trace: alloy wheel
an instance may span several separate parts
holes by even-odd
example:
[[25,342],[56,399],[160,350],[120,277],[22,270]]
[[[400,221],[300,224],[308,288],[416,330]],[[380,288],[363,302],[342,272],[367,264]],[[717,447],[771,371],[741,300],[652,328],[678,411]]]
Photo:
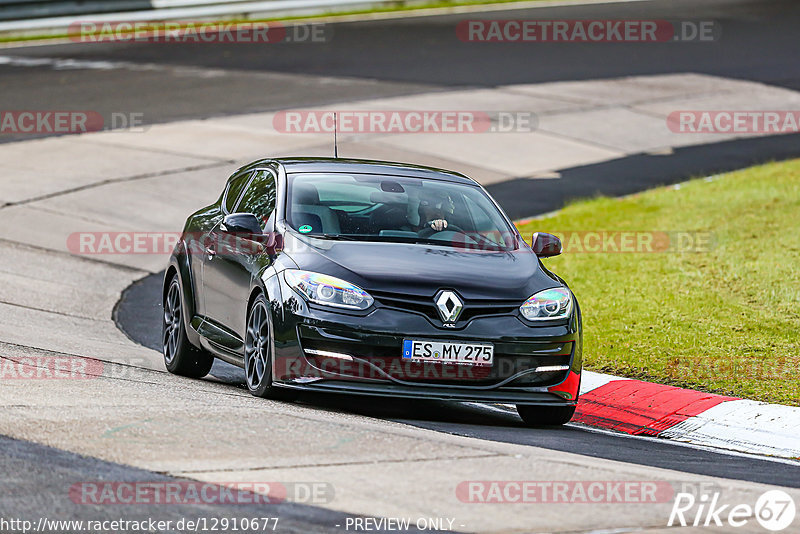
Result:
[[268,311],[264,302],[259,300],[253,306],[250,313],[246,335],[245,346],[245,367],[248,386],[252,390],[259,388],[267,375],[271,352],[269,319],[267,315]]
[[169,288],[167,296],[164,303],[162,338],[163,351],[166,363],[168,364],[172,362],[177,354],[178,348],[181,324],[182,314],[180,291],[177,279],[172,282]]

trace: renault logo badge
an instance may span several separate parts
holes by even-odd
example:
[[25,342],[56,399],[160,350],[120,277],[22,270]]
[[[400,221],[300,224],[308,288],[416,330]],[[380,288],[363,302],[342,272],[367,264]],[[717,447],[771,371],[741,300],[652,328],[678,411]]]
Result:
[[439,314],[444,324],[451,324],[456,322],[463,309],[463,302],[455,292],[448,290],[443,290],[435,299],[435,303]]

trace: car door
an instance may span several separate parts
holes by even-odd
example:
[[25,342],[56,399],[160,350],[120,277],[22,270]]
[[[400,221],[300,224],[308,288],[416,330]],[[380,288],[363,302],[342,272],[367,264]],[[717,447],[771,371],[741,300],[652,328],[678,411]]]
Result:
[[197,314],[207,318],[206,287],[205,272],[206,268],[216,257],[216,248],[213,242],[213,233],[225,215],[231,212],[237,204],[254,171],[249,169],[237,173],[230,177],[226,184],[225,190],[215,210],[211,210],[204,218],[205,223],[202,228],[197,229],[195,246],[192,247],[192,259],[191,263],[193,280],[197,281],[196,288],[196,298]]
[[[246,318],[246,307],[252,279],[269,261],[267,255],[260,252],[254,242],[230,235],[223,230],[219,221],[210,234],[211,241],[215,247],[214,253],[206,256],[203,275],[206,310],[206,316],[229,332],[235,334],[239,341],[244,338]],[[232,208],[231,213],[254,213],[262,222],[262,231],[275,208],[276,190],[276,175],[271,169],[257,169],[253,175],[236,205]]]

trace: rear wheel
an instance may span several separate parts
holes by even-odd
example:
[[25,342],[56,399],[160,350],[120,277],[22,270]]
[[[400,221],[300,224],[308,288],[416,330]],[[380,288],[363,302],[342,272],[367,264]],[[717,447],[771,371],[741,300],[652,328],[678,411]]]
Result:
[[556,426],[563,425],[569,422],[575,413],[576,406],[547,406],[525,405],[517,404],[517,411],[527,426],[533,427],[546,426]]
[[266,299],[262,293],[254,301],[248,313],[247,326],[245,341],[245,355],[244,360],[248,391],[255,396],[265,398],[275,398],[279,396],[272,384],[272,360],[274,352],[274,342],[271,316]]
[[210,372],[214,359],[212,355],[192,345],[186,336],[182,291],[179,278],[176,273],[171,280],[163,302],[162,339],[163,353],[166,367],[169,372],[179,375],[195,378],[200,378],[205,376]]

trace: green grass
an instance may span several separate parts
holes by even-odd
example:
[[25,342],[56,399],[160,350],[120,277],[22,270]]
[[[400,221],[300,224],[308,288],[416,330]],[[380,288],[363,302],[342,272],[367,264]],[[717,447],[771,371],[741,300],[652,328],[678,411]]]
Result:
[[621,199],[600,198],[573,203],[552,216],[519,224],[523,236],[537,230],[563,235],[565,231],[693,231],[713,233],[714,244],[708,252],[618,253],[569,253],[542,261],[569,283],[581,305],[583,315],[585,368],[597,371],[763,401],[800,405],[800,160],[770,164],[722,175],[711,181],[700,179],[679,186],[657,189]]

